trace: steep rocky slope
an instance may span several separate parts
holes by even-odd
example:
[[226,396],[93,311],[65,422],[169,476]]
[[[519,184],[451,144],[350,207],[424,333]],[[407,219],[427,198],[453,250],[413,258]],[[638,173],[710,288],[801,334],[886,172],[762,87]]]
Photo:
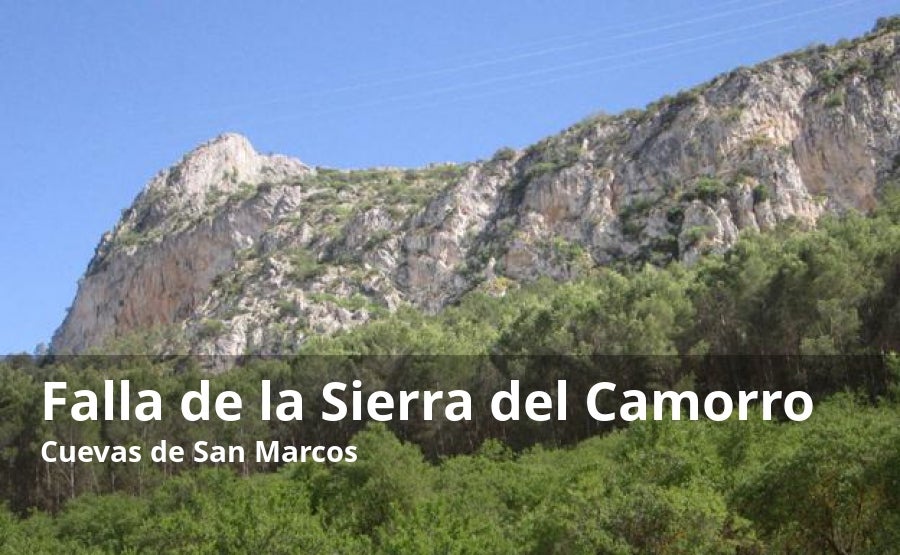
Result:
[[704,253],[725,250],[741,232],[770,229],[787,220],[811,227],[823,213],[873,209],[882,189],[900,175],[900,21],[890,18],[860,39],[798,51],[752,68],[740,68],[689,91],[616,116],[595,116],[521,151],[501,148],[491,160],[410,170],[387,168],[352,171],[312,168],[288,157],[259,155],[241,135],[225,134],[199,147],[151,181],[112,231],[103,236],[67,317],[53,338],[53,352],[82,352],[144,329],[174,329],[187,343],[163,347],[221,354],[288,352],[311,334],[331,333],[408,305],[433,312],[476,287],[499,295],[517,282],[544,276],[567,280],[593,266],[625,262],[693,262]]

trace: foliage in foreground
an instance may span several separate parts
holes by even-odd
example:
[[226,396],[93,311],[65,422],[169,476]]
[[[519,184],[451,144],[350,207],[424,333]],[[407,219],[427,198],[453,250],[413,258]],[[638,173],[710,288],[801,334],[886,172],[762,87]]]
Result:
[[0,512],[0,551],[4,552],[357,553],[764,553],[776,552],[888,553],[900,540],[900,407],[897,403],[864,404],[841,394],[818,407],[812,419],[804,423],[782,424],[759,422],[647,422],[581,443],[572,449],[532,450],[516,455],[497,442],[489,441],[476,454],[449,458],[438,464],[427,463],[415,445],[402,443],[382,426],[369,426],[354,439],[362,456],[358,462],[333,465],[297,464],[275,473],[241,477],[226,469],[201,469],[177,476],[139,497],[117,494],[79,497],[53,518],[38,512],[21,521],[7,511]]
[[[118,361],[99,356],[36,364],[33,359],[8,359],[0,365],[0,495],[10,508],[0,512],[0,552],[106,552],[283,553],[430,552],[453,553],[885,553],[900,545],[900,413],[895,392],[882,391],[882,400],[861,402],[844,393],[818,405],[812,420],[795,424],[752,422],[645,422],[561,449],[526,428],[518,439],[487,426],[460,434],[440,426],[348,427],[326,433],[313,425],[265,427],[249,412],[238,426],[183,425],[174,420],[147,424],[43,422],[40,382],[51,377],[100,392],[103,378],[128,378],[161,392],[166,404],[176,403],[185,387],[195,387],[197,372],[177,367],[191,360],[135,358]],[[481,354],[476,366],[468,358],[456,365],[413,365],[389,356],[381,368],[346,367],[344,375],[313,363],[326,357],[257,362],[217,378],[214,387],[253,397],[261,377],[304,391],[317,391],[325,381],[359,377],[371,388],[438,388],[454,382],[471,391],[488,391],[512,377],[526,381],[547,378],[545,364],[495,364],[499,355],[853,354],[890,352],[900,349],[900,203],[887,202],[881,215],[827,221],[815,232],[784,231],[742,239],[726,256],[708,258],[695,267],[606,271],[572,284],[537,283],[496,298],[473,292],[458,305],[430,318],[410,310],[339,336],[310,341],[302,355]],[[273,466],[183,470],[165,465],[43,464],[37,450],[49,437],[70,444],[151,444],[162,438],[181,444],[204,438],[237,445],[260,439],[358,445],[361,460],[353,464],[288,466],[273,473],[253,474]],[[681,378],[664,357],[642,376],[623,371],[603,377],[641,388],[673,385]],[[851,387],[848,374],[826,382],[832,392]],[[721,375],[694,375],[706,387],[720,387]],[[505,437],[516,450],[509,449],[489,437]]]

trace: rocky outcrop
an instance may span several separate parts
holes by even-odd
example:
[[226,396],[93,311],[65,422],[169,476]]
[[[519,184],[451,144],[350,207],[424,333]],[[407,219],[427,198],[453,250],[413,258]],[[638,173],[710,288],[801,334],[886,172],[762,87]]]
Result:
[[506,288],[493,286],[500,277],[506,284],[545,276],[568,280],[595,266],[623,262],[664,264],[677,259],[689,265],[707,253],[724,251],[744,232],[768,231],[787,219],[809,228],[825,213],[874,209],[882,187],[900,173],[900,81],[897,22],[891,19],[865,37],[831,47],[814,47],[750,68],[739,69],[637,111],[593,117],[522,151],[502,149],[490,160],[458,165],[444,164],[413,170],[390,168],[350,171],[314,169],[288,157],[259,155],[245,138],[228,133],[198,148],[150,182],[113,231],[103,237],[70,310],[52,343],[54,352],[82,352],[153,327],[175,328],[188,342],[180,348],[215,354],[291,351],[312,335],[332,332],[362,323],[406,305],[434,312],[475,287],[500,295]]
[[209,294],[214,278],[233,267],[235,252],[253,245],[280,211],[288,210],[292,203],[290,195],[273,191],[267,194],[254,194],[253,198],[222,210],[214,210],[221,204],[228,204],[228,198],[270,179],[279,180],[298,178],[311,172],[305,165],[286,157],[258,155],[247,140],[239,135],[227,134],[197,148],[178,164],[156,176],[136,200],[114,231],[104,236],[84,278],[80,282],[76,299],[53,341],[53,349],[58,352],[79,352],[102,343],[105,339],[134,330],[169,325],[178,320],[191,317]]

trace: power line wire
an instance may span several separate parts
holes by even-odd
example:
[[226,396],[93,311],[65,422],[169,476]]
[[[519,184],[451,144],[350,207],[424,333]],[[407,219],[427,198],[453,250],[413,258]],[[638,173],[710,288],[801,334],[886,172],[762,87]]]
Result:
[[[788,0],[771,0],[766,2],[736,9],[723,11],[688,19],[676,21],[653,27],[621,32],[614,34],[605,34],[617,27],[599,29],[591,32],[565,36],[566,39],[581,38],[578,42],[543,48],[491,59],[485,59],[457,65],[414,72],[401,76],[339,86],[318,90],[302,92],[293,95],[225,106],[198,112],[208,113],[270,105],[329,95],[399,84],[426,78],[450,75],[467,71],[476,70],[583,48],[599,42],[607,42],[653,34],[765,8],[784,3]],[[719,8],[737,4],[747,4],[741,0],[735,0],[718,5]],[[559,40],[558,38],[531,43],[532,46],[547,42]],[[589,40],[583,37],[598,37]],[[660,21],[666,21],[662,18],[656,19]]]
[[[658,51],[729,35],[736,32],[753,30],[801,17],[813,15],[862,2],[864,0],[843,0],[832,4],[802,11],[730,29],[708,33],[622,53],[610,54],[544,68],[509,74],[476,81],[418,92],[376,99],[371,101],[342,106],[337,106],[300,115],[300,117],[316,116],[364,108],[376,107],[401,101],[414,100],[452,92],[460,91],[498,83],[508,82],[530,77],[545,75],[576,68],[587,67],[599,62],[616,60],[639,54],[650,54]],[[294,117],[290,116],[286,118],[279,118],[271,121],[283,121]]]

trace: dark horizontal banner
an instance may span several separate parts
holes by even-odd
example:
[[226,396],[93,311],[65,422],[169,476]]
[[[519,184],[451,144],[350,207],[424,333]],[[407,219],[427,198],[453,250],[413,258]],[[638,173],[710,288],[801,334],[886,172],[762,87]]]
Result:
[[81,492],[115,490],[120,481],[141,484],[151,475],[161,477],[208,464],[229,466],[242,473],[268,471],[290,462],[352,462],[359,455],[353,438],[375,419],[402,440],[415,443],[430,460],[478,451],[487,440],[498,440],[516,451],[536,445],[563,446],[641,420],[723,421],[728,419],[803,420],[812,415],[814,403],[831,393],[847,391],[872,403],[895,387],[894,359],[878,356],[833,356],[829,357],[753,356],[684,357],[646,356],[396,356],[170,357],[88,355],[59,357],[8,357],[0,363],[0,457],[8,470],[0,485],[17,507],[52,506]]
[[[652,406],[656,394],[689,392],[685,402],[672,408],[665,418],[680,419],[680,411],[712,418],[730,415],[722,404],[761,407],[773,419],[795,419],[783,402],[795,391],[812,400],[840,391],[852,391],[873,401],[887,391],[891,380],[887,358],[878,356],[360,356],[205,357],[96,356],[90,355],[7,361],[38,388],[40,412],[56,421],[115,421],[124,427],[151,420],[179,421],[181,426],[196,426],[210,420],[224,430],[251,422],[304,441],[345,441],[371,419],[387,423],[401,438],[418,442],[432,456],[471,451],[487,438],[500,438],[517,449],[538,443],[557,445],[571,443],[634,420],[619,413],[623,405],[642,396],[624,394],[639,391]],[[157,404],[141,406],[140,391],[157,392]],[[709,410],[700,411],[710,394],[731,398],[712,400]],[[92,404],[75,396],[79,390],[96,399]],[[656,413],[640,419],[660,419]],[[528,402],[538,407],[530,413]]]

